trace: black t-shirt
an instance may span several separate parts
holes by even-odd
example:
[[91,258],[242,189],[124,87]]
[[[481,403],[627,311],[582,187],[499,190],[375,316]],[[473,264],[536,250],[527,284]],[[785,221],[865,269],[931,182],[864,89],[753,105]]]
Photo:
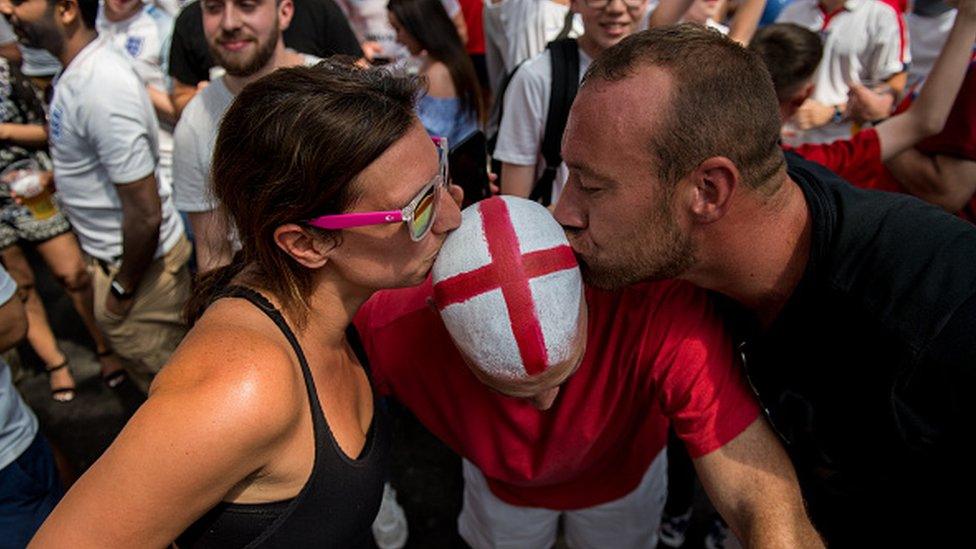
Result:
[[943,519],[935,528],[926,518],[945,517],[952,509],[947,494],[973,484],[974,468],[964,463],[962,450],[974,429],[976,395],[971,395],[976,367],[976,227],[909,196],[856,189],[828,170],[788,153],[789,175],[802,188],[812,218],[811,257],[801,282],[771,327],[742,344],[747,372],[773,424],[785,442],[801,480],[812,517],[830,545],[845,546],[884,542],[931,541],[930,534],[952,536]]
[[[293,50],[323,58],[338,54],[350,55],[357,58],[362,57],[363,53],[345,15],[333,0],[294,0],[294,14],[290,24],[283,34],[285,45]],[[169,74],[184,84],[194,85],[209,78],[209,70],[214,64],[210,55],[203,29],[200,0],[195,0],[184,6],[175,21],[171,44],[169,64]]]

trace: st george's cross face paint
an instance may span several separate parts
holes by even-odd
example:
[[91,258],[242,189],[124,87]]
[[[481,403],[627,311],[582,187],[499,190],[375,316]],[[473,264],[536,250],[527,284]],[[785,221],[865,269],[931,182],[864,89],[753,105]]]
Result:
[[499,196],[474,204],[463,211],[461,225],[447,238],[433,267],[434,301],[456,345],[475,367],[491,377],[516,381],[540,374],[551,366],[572,360],[581,318],[582,281],[577,263],[562,229],[545,208],[537,203],[517,197]]

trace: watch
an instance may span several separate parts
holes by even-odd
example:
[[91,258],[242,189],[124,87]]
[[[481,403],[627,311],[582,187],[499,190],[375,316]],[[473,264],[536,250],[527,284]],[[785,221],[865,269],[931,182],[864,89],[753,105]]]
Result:
[[839,105],[833,105],[833,115],[830,122],[836,123],[840,123],[843,119],[843,114],[840,109]]
[[125,300],[130,299],[134,295],[134,291],[127,291],[125,287],[117,280],[113,278],[110,284],[110,291],[113,296],[120,300]]

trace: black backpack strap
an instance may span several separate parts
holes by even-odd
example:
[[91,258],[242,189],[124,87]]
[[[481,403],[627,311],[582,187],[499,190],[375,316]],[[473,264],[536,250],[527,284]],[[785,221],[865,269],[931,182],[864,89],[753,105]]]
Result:
[[552,189],[557,170],[562,163],[561,144],[570,109],[577,93],[579,84],[579,51],[576,39],[567,38],[549,43],[548,47],[552,60],[552,86],[541,150],[546,165],[529,198],[548,206],[552,198]]

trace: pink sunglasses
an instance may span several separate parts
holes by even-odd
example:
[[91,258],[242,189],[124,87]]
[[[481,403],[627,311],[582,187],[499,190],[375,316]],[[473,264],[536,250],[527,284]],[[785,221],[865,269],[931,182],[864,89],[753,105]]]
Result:
[[412,240],[418,241],[424,238],[430,230],[436,217],[436,209],[442,190],[446,187],[448,179],[448,148],[447,139],[442,137],[431,137],[438,151],[439,171],[402,210],[395,210],[347,213],[321,216],[307,221],[309,225],[324,229],[333,230],[392,223],[406,223]]

